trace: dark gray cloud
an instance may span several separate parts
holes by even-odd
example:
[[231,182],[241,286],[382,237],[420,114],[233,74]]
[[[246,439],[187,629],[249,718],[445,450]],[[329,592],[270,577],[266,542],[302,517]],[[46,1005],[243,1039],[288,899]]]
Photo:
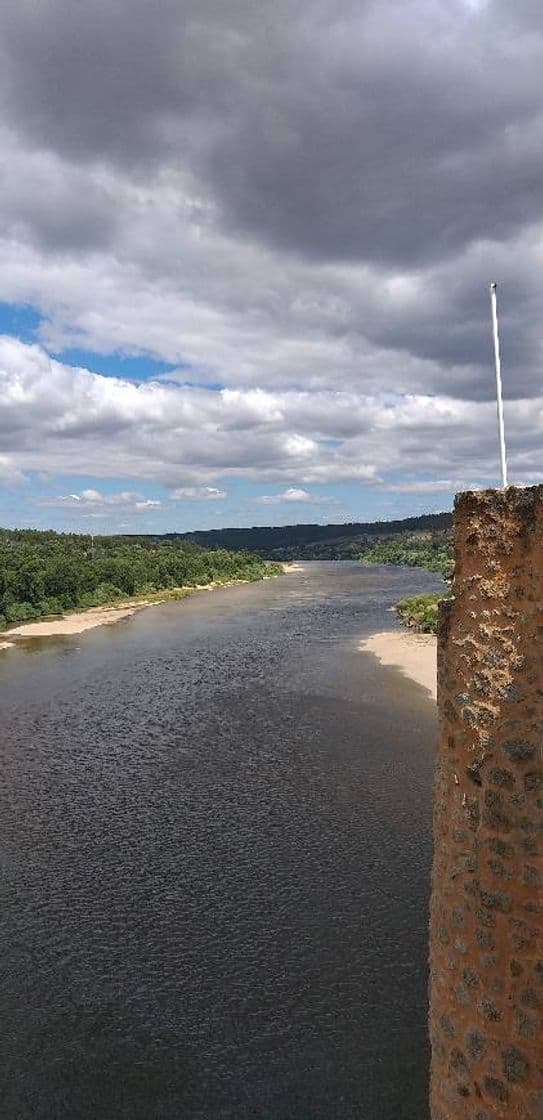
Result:
[[514,13],[504,2],[475,5],[437,0],[406,4],[401,0],[351,2],[281,2],[267,8],[247,2],[130,2],[106,0],[88,5],[60,0],[31,5],[5,0],[1,17],[5,102],[9,119],[38,142],[78,159],[103,158],[140,167],[143,174],[166,159],[184,163],[218,203],[225,225],[317,259],[358,259],[407,266],[453,254],[476,238],[506,238],[541,217],[543,131],[539,76],[543,60],[542,17],[535,4],[516,4]]
[[5,104],[10,118],[36,141],[82,159],[105,156],[121,162],[137,164],[162,158],[188,140],[195,125],[213,133],[216,118],[223,115],[228,84],[234,81],[254,25],[261,23],[253,4],[198,3],[188,0],[181,6],[176,0],[161,0],[152,6],[144,0],[99,0],[90,5],[69,0],[45,0],[41,5],[21,5],[9,0],[1,12]]

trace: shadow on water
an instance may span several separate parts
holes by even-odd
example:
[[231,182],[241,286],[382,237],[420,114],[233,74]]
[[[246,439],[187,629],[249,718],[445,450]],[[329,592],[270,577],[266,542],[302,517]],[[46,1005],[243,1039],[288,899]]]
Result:
[[230,589],[142,612],[128,622],[69,639],[8,652],[0,663],[1,746],[0,845],[3,879],[0,938],[3,977],[0,1092],[4,1120],[249,1120],[425,1120],[427,1116],[426,982],[427,918],[435,709],[423,690],[356,650],[361,635],[395,625],[387,609],[402,594],[436,587],[434,577],[412,571],[317,563],[274,582]]

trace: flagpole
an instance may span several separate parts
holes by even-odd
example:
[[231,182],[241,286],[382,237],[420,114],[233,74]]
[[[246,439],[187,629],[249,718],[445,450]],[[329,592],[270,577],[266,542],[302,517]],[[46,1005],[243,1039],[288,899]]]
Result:
[[497,302],[497,284],[492,281],[490,287],[495,363],[496,379],[498,424],[500,448],[502,483],[504,489],[508,486],[503,407],[500,347]]

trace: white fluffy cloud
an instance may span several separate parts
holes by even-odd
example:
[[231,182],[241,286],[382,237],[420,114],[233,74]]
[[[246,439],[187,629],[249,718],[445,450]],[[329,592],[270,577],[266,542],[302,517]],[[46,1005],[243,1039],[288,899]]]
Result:
[[294,503],[313,504],[316,500],[309,492],[301,488],[293,487],[289,487],[285,491],[276,494],[262,495],[254,499],[255,503],[265,505],[275,505],[285,503]]
[[176,489],[171,493],[171,498],[178,501],[220,501],[226,499],[227,495],[227,491],[216,487],[206,486],[200,487],[184,487]]
[[78,493],[46,497],[41,499],[39,505],[46,507],[54,507],[75,512],[77,516],[102,519],[118,513],[127,514],[146,514],[160,509],[162,505],[161,501],[156,499],[149,499],[136,492],[124,491],[117,493],[103,493],[93,488],[87,488]]
[[[311,391],[215,390],[157,382],[136,383],[69,367],[50,358],[41,347],[0,337],[0,435],[10,473],[44,471],[54,474],[77,473],[98,478],[122,477],[160,484],[177,500],[221,500],[227,493],[215,481],[227,477],[284,484],[284,491],[269,496],[267,501],[308,501],[306,486],[348,481],[406,491],[447,491],[447,477],[457,483],[496,479],[495,405],[491,401],[465,402],[449,396],[370,394],[329,390]],[[512,478],[528,481],[540,468],[540,449],[543,430],[543,396],[509,402],[506,411]],[[112,495],[89,489],[56,500],[92,511],[94,504],[124,503],[149,509],[153,503],[131,490]]]

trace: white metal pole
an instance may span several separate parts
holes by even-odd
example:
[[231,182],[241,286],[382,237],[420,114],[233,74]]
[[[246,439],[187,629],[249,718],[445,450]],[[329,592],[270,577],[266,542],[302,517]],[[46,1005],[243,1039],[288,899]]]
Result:
[[490,286],[495,363],[496,378],[498,423],[501,463],[502,483],[504,490],[508,484],[503,408],[501,364],[498,319],[497,302],[497,284],[493,281]]

